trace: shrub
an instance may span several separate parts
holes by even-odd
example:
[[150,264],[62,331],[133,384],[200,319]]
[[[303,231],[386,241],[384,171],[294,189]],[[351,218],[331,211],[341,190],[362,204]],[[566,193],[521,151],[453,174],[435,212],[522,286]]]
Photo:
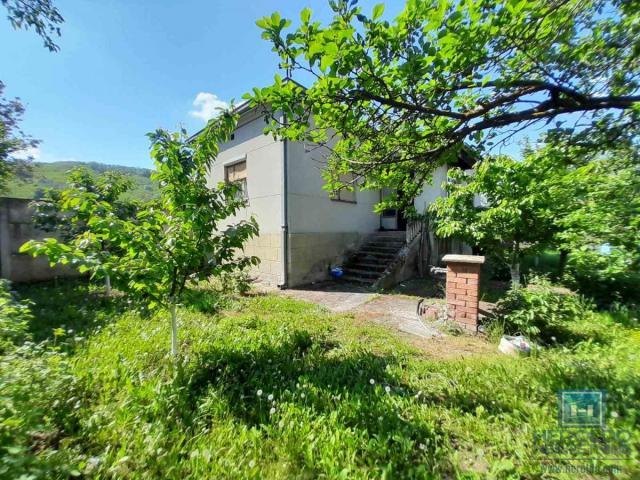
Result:
[[546,343],[561,342],[567,340],[570,334],[565,324],[589,315],[591,311],[591,304],[582,297],[564,288],[552,285],[545,277],[530,277],[527,287],[518,287],[510,289],[506,296],[496,306],[494,324],[490,329],[495,330],[497,326],[501,327],[505,334],[523,334],[531,339]]
[[563,282],[580,293],[593,299],[599,307],[608,307],[615,303],[631,305],[640,305],[640,273],[632,264],[631,260],[620,251],[613,249],[609,256],[592,251],[584,251],[570,255],[566,274]]
[[10,290],[10,284],[7,280],[0,279],[0,354],[3,354],[14,347],[29,339],[30,335],[28,331],[29,323],[32,318],[28,303],[17,300]]

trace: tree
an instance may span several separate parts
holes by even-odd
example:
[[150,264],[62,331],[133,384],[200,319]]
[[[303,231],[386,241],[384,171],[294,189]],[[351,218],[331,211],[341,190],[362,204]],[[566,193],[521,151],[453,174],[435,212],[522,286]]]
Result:
[[404,10],[392,22],[383,18],[384,5],[378,4],[368,17],[354,1],[330,0],[334,16],[327,26],[313,20],[310,8],[302,10],[298,27],[289,29],[292,22],[275,13],[256,22],[280,59],[280,66],[290,78],[313,81],[308,89],[277,76],[273,85],[255,90],[247,97],[256,105],[264,105],[272,133],[289,138],[327,144],[335,137],[339,139],[329,160],[329,188],[336,189],[345,170],[356,174],[354,181],[374,189],[384,185],[400,189],[404,198],[413,198],[432,174],[434,166],[455,158],[464,143],[481,152],[531,125],[572,120],[576,130],[602,130],[612,139],[622,131],[638,131],[640,120],[640,10],[635,2],[620,0],[475,0],[407,0]]
[[[48,232],[57,232],[61,240],[66,243],[74,242],[79,238],[79,244],[83,245],[87,255],[89,247],[98,249],[90,254],[95,258],[95,264],[105,264],[110,255],[119,255],[120,247],[105,240],[93,243],[82,242],[82,235],[89,230],[88,224],[91,217],[91,212],[79,207],[84,204],[83,199],[86,195],[92,195],[91,201],[108,204],[111,211],[120,219],[130,219],[134,217],[138,207],[136,203],[122,198],[123,195],[133,187],[133,182],[128,176],[116,171],[106,171],[94,177],[87,168],[79,167],[72,170],[69,174],[67,180],[68,187],[61,190],[51,189],[47,190],[42,198],[32,202],[34,226]],[[107,294],[111,293],[111,276],[109,271],[95,269],[95,273],[104,277]]]
[[[150,202],[138,211],[133,219],[119,218],[112,205],[97,198],[96,194],[85,192],[76,197],[72,206],[88,214],[87,230],[71,244],[65,244],[53,239],[46,239],[42,242],[29,242],[20,249],[36,255],[46,254],[51,262],[75,262],[81,269],[95,272],[98,267],[113,272],[114,283],[134,298],[146,302],[149,308],[165,307],[170,311],[172,328],[171,351],[174,356],[178,353],[176,306],[180,301],[187,284],[257,264],[258,258],[241,255],[242,249],[246,241],[259,233],[255,218],[229,225],[229,217],[234,215],[247,203],[239,194],[238,187],[231,183],[222,183],[211,189],[207,184],[208,172],[219,151],[219,143],[228,140],[235,126],[236,117],[227,112],[211,120],[199,135],[189,140],[185,132],[171,133],[161,130],[149,134],[156,171],[151,177],[159,184],[159,199]],[[96,245],[104,241],[120,247],[122,253],[110,256],[105,263],[97,262],[90,252],[95,251]]]
[[53,36],[60,36],[60,25],[65,21],[51,0],[1,0],[2,5],[7,9],[7,18],[15,29],[25,29],[34,28],[37,34],[43,39],[45,47],[51,51],[58,51],[59,47],[54,41]]
[[8,100],[4,98],[3,94],[5,85],[0,81],[0,192],[6,189],[7,180],[13,175],[24,176],[29,175],[29,161],[31,158],[29,150],[36,147],[39,142],[26,135],[19,127],[19,123],[22,119],[24,112],[24,107],[19,99]]
[[570,206],[568,199],[570,192],[560,187],[566,185],[562,180],[568,168],[552,157],[539,158],[534,155],[528,155],[522,162],[505,156],[480,161],[470,175],[458,168],[450,170],[449,181],[444,185],[448,195],[437,199],[429,209],[434,216],[436,234],[442,237],[456,237],[489,253],[510,266],[512,285],[520,285],[520,262],[526,253],[539,250],[552,243],[558,230],[558,219],[564,217]]

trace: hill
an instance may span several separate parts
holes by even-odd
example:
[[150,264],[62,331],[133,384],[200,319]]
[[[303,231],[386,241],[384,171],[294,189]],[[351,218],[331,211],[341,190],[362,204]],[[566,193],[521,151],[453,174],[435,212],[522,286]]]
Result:
[[97,174],[109,170],[118,171],[130,176],[134,182],[134,188],[124,196],[143,201],[153,198],[156,194],[156,186],[151,182],[150,177],[152,170],[143,168],[109,165],[92,162],[88,163],[80,162],[66,162],[49,163],[33,162],[33,168],[31,178],[21,179],[15,178],[9,181],[7,192],[3,192],[3,196],[19,198],[34,198],[49,188],[61,188],[65,186],[68,172],[72,169],[78,167],[85,167]]

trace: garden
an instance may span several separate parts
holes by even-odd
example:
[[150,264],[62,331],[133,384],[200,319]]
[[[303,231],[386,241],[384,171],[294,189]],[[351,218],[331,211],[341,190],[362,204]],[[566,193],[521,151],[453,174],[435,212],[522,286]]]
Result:
[[[527,358],[516,359],[497,353],[457,360],[434,358],[383,327],[355,321],[352,315],[335,315],[315,305],[268,294],[239,295],[209,283],[193,289],[180,309],[182,355],[177,363],[169,354],[170,325],[164,313],[136,313],[122,295],[105,296],[104,287],[82,281],[21,287],[11,294],[4,290],[0,305],[4,318],[14,319],[14,336],[4,339],[1,373],[0,446],[3,450],[0,471],[2,478],[292,478],[422,478],[443,477],[474,478],[539,478],[547,456],[535,442],[535,435],[557,426],[557,392],[562,389],[607,389],[607,428],[631,432],[628,460],[613,463],[622,478],[633,478],[638,472],[638,391],[640,387],[637,319],[628,311],[584,312],[563,324],[564,336]],[[3,335],[9,330],[5,320]]]

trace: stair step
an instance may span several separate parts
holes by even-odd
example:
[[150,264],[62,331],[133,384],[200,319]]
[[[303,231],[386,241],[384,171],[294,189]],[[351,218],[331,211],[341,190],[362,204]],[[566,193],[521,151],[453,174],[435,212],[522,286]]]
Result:
[[383,262],[379,263],[372,263],[360,261],[356,261],[348,264],[345,267],[346,271],[352,268],[362,270],[371,270],[381,272],[385,270],[388,264]]
[[361,250],[366,250],[375,251],[386,252],[395,253],[399,251],[401,249],[391,246],[378,246],[370,244],[366,244],[368,245],[363,246]]
[[381,272],[377,272],[375,271],[358,269],[350,268],[346,268],[344,272],[348,275],[354,275],[366,278],[372,278],[376,279],[380,277]]
[[360,259],[364,257],[370,257],[378,259],[385,259],[390,260],[395,258],[395,253],[387,252],[382,252],[366,250],[361,250],[357,252],[356,257]]
[[376,242],[367,242],[364,246],[369,246],[387,248],[394,248],[398,249],[402,248],[405,244],[404,242],[380,242],[374,241]]
[[347,275],[341,276],[341,280],[349,282],[360,283],[370,285],[374,284],[376,280],[377,279],[359,277],[346,274]]

